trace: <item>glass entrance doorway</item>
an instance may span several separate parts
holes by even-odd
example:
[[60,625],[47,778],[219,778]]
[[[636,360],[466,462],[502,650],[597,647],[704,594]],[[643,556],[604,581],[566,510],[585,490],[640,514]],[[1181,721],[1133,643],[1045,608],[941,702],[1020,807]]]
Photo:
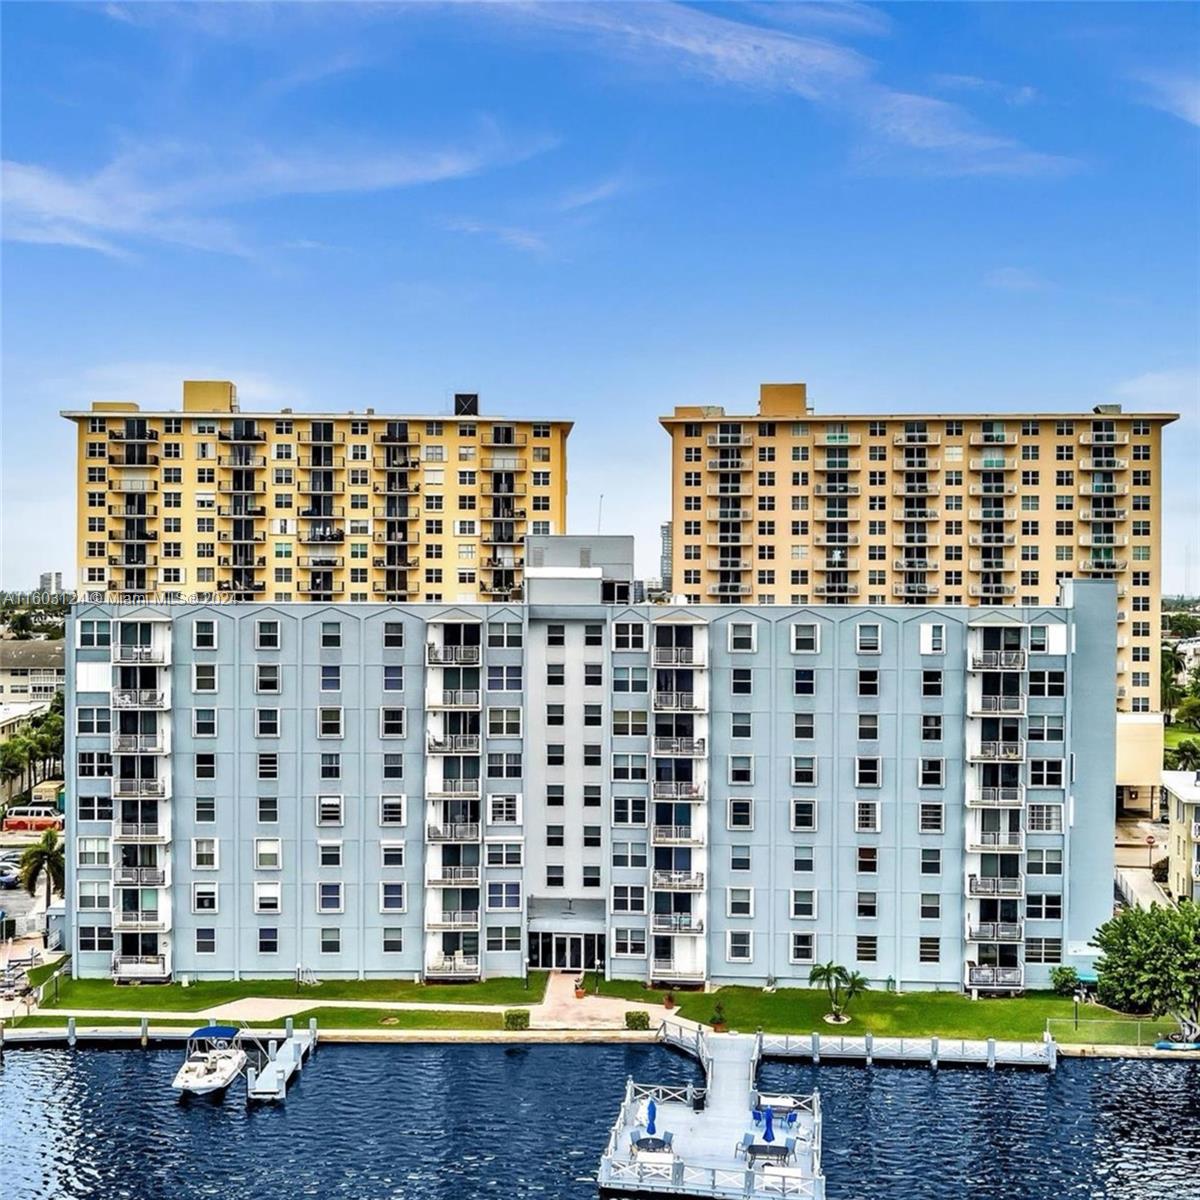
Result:
[[535,968],[568,971],[590,971],[603,968],[605,949],[605,938],[603,934],[532,933],[529,939],[529,965]]

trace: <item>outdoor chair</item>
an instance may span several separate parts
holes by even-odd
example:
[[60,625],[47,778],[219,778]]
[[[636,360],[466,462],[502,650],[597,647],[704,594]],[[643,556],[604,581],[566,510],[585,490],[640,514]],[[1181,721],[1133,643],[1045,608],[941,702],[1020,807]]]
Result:
[[796,1139],[794,1136],[786,1137],[784,1144],[786,1152],[786,1159],[794,1161],[796,1157]]
[[735,1158],[739,1155],[745,1156],[749,1147],[754,1143],[754,1136],[750,1133],[745,1133],[740,1142],[735,1148]]

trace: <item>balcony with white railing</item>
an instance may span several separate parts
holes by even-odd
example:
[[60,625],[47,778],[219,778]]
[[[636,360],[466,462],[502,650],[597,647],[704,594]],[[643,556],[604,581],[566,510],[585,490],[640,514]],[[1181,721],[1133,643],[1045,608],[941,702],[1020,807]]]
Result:
[[1079,560],[1077,566],[1080,571],[1086,573],[1107,573],[1122,572],[1128,567],[1128,560],[1121,558],[1093,557]]
[[442,645],[431,642],[426,644],[426,661],[428,665],[478,665],[481,660],[481,648],[477,645]]
[[1016,446],[1018,438],[1016,434],[1009,432],[990,431],[972,433],[969,438],[969,444],[973,446]]
[[427,737],[427,751],[431,754],[465,754],[476,755],[480,752],[481,738],[478,733],[459,733],[439,736],[431,735]]
[[1021,808],[1025,802],[1025,787],[1019,784],[1012,787],[981,787],[968,777],[966,791],[967,808]]
[[705,797],[705,786],[702,781],[655,780],[652,785],[652,795],[654,800],[679,800],[693,802],[702,801]]
[[426,779],[425,795],[430,798],[478,798],[481,793],[481,780],[477,777],[465,777],[435,778]]
[[1024,671],[1026,662],[1026,654],[1024,650],[974,650],[970,655],[970,668],[976,671],[1009,670]]
[[654,825],[651,829],[651,844],[657,846],[702,846],[705,842],[703,829],[699,826],[687,825]]
[[654,666],[706,667],[706,656],[704,648],[698,647],[655,646],[652,651]]
[[700,737],[654,736],[652,750],[653,756],[688,758],[703,758],[706,753],[706,738]]
[[915,480],[893,485],[893,495],[897,497],[911,496],[915,497],[936,496],[941,494],[941,484],[931,481],[919,482]]
[[929,457],[919,460],[903,456],[896,456],[891,460],[892,470],[899,472],[938,472],[941,468],[941,459],[937,457]]
[[990,508],[973,508],[968,511],[968,520],[973,523],[980,523],[986,521],[1015,521],[1018,516],[1018,509],[998,507]]
[[[154,638],[153,643],[147,645],[111,644],[111,661],[116,664],[141,664],[163,666],[170,662],[170,644],[168,636]],[[123,564],[133,566],[140,564]]]
[[998,714],[1015,715],[1025,714],[1026,706],[1026,698],[1024,694],[979,694],[968,688],[968,715],[994,715]]
[[972,761],[997,762],[1019,762],[1024,760],[1026,753],[1026,745],[1024,739],[1003,740],[987,740],[975,741],[968,739],[967,758]]
[[459,930],[472,931],[480,928],[481,911],[477,908],[465,909],[441,909],[435,902],[427,912],[425,925],[426,929],[452,931]]
[[819,460],[811,464],[812,470],[825,473],[834,472],[856,472],[860,470],[862,464],[861,459],[827,454],[823,460]]
[[974,497],[1009,497],[1016,496],[1019,489],[1016,483],[990,483],[977,483],[968,485],[968,494]]
[[146,886],[159,887],[168,886],[170,882],[169,873],[165,864],[157,866],[125,866],[117,864],[113,868],[113,884],[120,886]]
[[812,490],[814,495],[818,497],[824,497],[843,496],[852,497],[861,495],[861,488],[858,483],[826,482],[813,485]]
[[1012,573],[1019,569],[1016,560],[1001,558],[974,558],[969,561],[969,569],[974,573],[986,572],[993,573]]
[[165,806],[160,806],[160,815],[156,821],[148,822],[129,822],[116,819],[112,822],[111,838],[114,843],[165,845],[171,841],[170,809]]
[[972,471],[1013,471],[1018,469],[1019,463],[1016,458],[999,455],[978,457],[969,459],[969,466]]
[[480,865],[443,865],[433,862],[427,867],[426,878],[426,885],[430,887],[478,887],[481,875]]
[[653,707],[655,711],[670,712],[702,712],[707,710],[705,698],[701,693],[693,691],[654,691],[653,696]]
[[478,710],[481,706],[481,692],[477,689],[449,689],[433,686],[427,689],[426,706],[431,709],[468,710]]
[[898,447],[928,445],[939,445],[941,441],[941,433],[926,431],[905,431],[893,435],[893,445]]
[[975,943],[986,942],[1019,942],[1024,940],[1024,926],[1022,922],[982,921],[967,920],[966,941]]
[[1128,469],[1130,464],[1128,458],[1105,455],[1100,457],[1088,457],[1080,460],[1080,470],[1087,472],[1095,472],[1122,471]]
[[999,582],[971,583],[968,588],[969,595],[973,597],[1004,597],[1016,595],[1017,590],[1016,585]]
[[747,571],[753,568],[753,560],[740,558],[719,557],[707,559],[706,563],[707,569],[714,572],[727,571]]
[[978,966],[967,964],[965,972],[965,985],[973,989],[996,990],[1020,990],[1023,986],[1023,967]]
[[1111,522],[1118,523],[1127,520],[1129,515],[1129,509],[1113,507],[1114,508],[1086,508],[1079,510],[1078,516],[1080,521],[1085,523],[1102,522]]
[[1086,533],[1079,536],[1079,545],[1088,548],[1111,547],[1126,547],[1129,543],[1129,536],[1107,533]]
[[746,434],[714,433],[706,436],[706,445],[711,448],[731,447],[740,448],[753,446],[753,437]]
[[706,590],[707,594],[718,601],[725,600],[732,600],[751,595],[752,587],[746,583],[733,583],[723,582],[709,585]]
[[158,909],[113,908],[112,927],[117,932],[166,932],[170,927],[170,906],[164,902]]
[[1108,446],[1127,445],[1129,441],[1129,435],[1115,430],[1094,430],[1081,433],[1078,440],[1080,444],[1092,446]]
[[970,875],[967,882],[967,894],[972,897],[1019,897],[1025,894],[1025,882],[1023,876],[1006,876],[1002,877]]
[[937,596],[940,591],[940,585],[934,583],[912,582],[893,584],[893,595],[898,598],[931,597]]
[[1191,873],[1192,881],[1200,881],[1200,859],[1192,862]]
[[698,955],[694,960],[677,959],[662,959],[656,958],[651,961],[650,975],[652,981],[671,982],[702,982],[705,978],[705,967],[702,957]]
[[711,547],[734,547],[750,545],[752,540],[749,532],[737,531],[728,531],[709,535],[706,539],[706,544]]
[[978,534],[970,534],[968,540],[970,545],[974,547],[987,547],[991,546],[1006,547],[1012,547],[1016,545],[1016,534],[1000,532],[989,532]]
[[704,932],[704,922],[701,916],[688,913],[655,913],[651,915],[650,925],[652,932],[663,934],[702,935]]
[[651,878],[652,889],[664,891],[698,891],[704,888],[704,872],[689,870],[653,870]]
[[1025,839],[1023,830],[986,830],[978,828],[976,823],[969,821],[965,837],[967,851],[973,853],[984,853],[993,851],[1008,852],[1019,852],[1024,849]]
[[814,545],[821,548],[858,546],[861,542],[861,536],[855,533],[842,533],[836,532],[815,535],[813,539]]
[[751,520],[754,514],[751,509],[734,505],[726,506],[711,507],[706,510],[706,516],[709,521],[744,521]]
[[115,754],[165,754],[169,752],[168,730],[164,729],[154,733],[130,733],[112,732],[111,737],[111,751]]
[[481,961],[479,955],[456,954],[458,955],[435,955],[427,960],[424,973],[426,978],[448,978],[461,979],[478,978],[481,973]]
[[114,777],[111,781],[111,793],[114,798],[165,798],[169,795],[168,780],[164,778],[124,778]]
[[457,842],[466,843],[479,842],[481,834],[481,825],[477,822],[432,821],[426,824],[426,840],[431,843]]
[[719,457],[707,460],[706,464],[708,471],[729,472],[742,472],[752,470],[754,465],[749,459],[738,457]]
[[169,954],[142,956],[114,955],[112,962],[112,976],[116,982],[164,982],[171,977],[171,962]]
[[164,689],[154,688],[149,689],[135,688],[114,688],[111,693],[113,706],[119,709],[146,709],[161,710],[168,707],[168,694]]

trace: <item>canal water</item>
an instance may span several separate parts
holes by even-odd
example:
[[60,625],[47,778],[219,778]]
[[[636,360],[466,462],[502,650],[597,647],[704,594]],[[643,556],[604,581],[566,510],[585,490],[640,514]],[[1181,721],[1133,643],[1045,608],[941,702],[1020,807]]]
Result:
[[[293,1200],[520,1200],[533,1197],[596,1200],[593,1177],[626,1077],[667,1082],[698,1078],[696,1065],[664,1048],[640,1046],[322,1046],[282,1106],[247,1109],[241,1084],[222,1103],[177,1100],[169,1085],[182,1051],[26,1050],[5,1052],[0,1069],[0,1196],[5,1200]],[[821,1090],[825,1115],[824,1156],[830,1200],[1200,1200],[1200,1064],[1066,1060],[1056,1075],[1034,1072],[765,1064],[761,1081],[768,1090]]]

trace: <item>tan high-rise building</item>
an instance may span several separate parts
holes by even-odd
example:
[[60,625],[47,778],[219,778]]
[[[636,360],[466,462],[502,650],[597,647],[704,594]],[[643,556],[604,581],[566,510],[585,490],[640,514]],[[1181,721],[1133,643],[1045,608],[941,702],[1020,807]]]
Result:
[[1158,711],[1162,429],[1177,413],[1125,413],[1116,405],[1099,405],[1090,413],[819,415],[809,408],[804,383],[762,385],[757,413],[728,413],[721,407],[680,406],[660,420],[672,440],[673,590],[691,602],[828,603],[1052,604],[1062,578],[1114,578],[1118,588],[1118,692],[1122,723],[1119,781],[1140,791],[1155,782],[1162,726],[1144,716]]
[[566,445],[572,422],[482,416],[475,394],[456,395],[453,416],[399,416],[362,413],[241,412],[232,382],[186,381],[181,411],[143,411],[131,403],[94,403],[90,411],[63,412],[78,430],[78,591],[115,601],[147,595],[245,600],[463,602],[516,597],[522,589],[525,535],[566,532]]

